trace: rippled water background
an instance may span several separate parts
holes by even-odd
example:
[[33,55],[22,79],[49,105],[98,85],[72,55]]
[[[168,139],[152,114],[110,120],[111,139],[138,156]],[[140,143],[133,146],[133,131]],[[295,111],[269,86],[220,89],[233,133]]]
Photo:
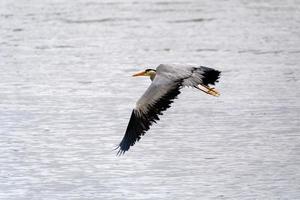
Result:
[[[189,0],[125,1],[77,1],[57,0],[53,1],[23,0],[13,1],[1,0],[0,8],[0,199],[56,200],[65,199],[259,199],[300,199],[300,65],[300,1],[262,1],[240,1],[236,0],[220,1]],[[153,128],[124,157],[116,157],[113,149],[122,138],[134,104],[150,83],[148,79],[132,78],[130,74],[145,68],[155,68],[159,63],[194,63],[216,68],[224,72],[217,87],[221,94],[218,99],[192,89],[185,89],[173,105]]]

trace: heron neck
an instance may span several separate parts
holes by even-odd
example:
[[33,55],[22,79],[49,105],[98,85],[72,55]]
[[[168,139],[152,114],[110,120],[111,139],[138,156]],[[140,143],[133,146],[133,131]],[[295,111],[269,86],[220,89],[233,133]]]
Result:
[[151,73],[150,76],[151,81],[153,81],[156,75],[155,71],[154,73]]

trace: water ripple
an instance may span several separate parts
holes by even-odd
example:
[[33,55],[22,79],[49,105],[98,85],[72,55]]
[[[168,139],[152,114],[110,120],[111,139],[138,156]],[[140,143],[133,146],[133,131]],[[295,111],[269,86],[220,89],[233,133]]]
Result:
[[202,22],[215,20],[212,18],[196,18],[194,19],[189,19],[181,20],[177,20],[167,21],[170,23],[193,23]]
[[66,19],[62,19],[60,20],[66,23],[75,24],[84,24],[99,23],[114,22],[118,22],[122,21],[120,22],[133,21],[137,21],[140,19],[136,18],[104,18],[100,19],[94,19],[78,20]]

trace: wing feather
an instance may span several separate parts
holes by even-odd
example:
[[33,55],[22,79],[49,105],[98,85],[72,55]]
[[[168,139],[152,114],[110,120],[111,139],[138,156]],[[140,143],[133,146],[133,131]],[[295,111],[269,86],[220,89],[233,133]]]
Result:
[[[124,154],[132,146],[138,141],[139,141],[144,134],[149,130],[152,124],[159,120],[159,115],[163,115],[163,111],[169,108],[173,102],[180,93],[181,83],[179,82],[172,82],[164,80],[163,81],[155,78],[153,82],[149,87],[145,93],[138,102],[136,108],[133,110],[124,136],[118,147],[119,149],[117,155]],[[158,84],[161,82],[160,89],[155,85]],[[147,99],[149,100],[147,104]]]
[[213,85],[218,81],[221,72],[220,71],[207,67],[202,66],[198,67],[194,67],[190,68],[191,73],[192,72],[190,76],[184,79],[183,84],[183,86],[190,86],[197,87],[199,84],[202,85],[208,86],[209,84]]

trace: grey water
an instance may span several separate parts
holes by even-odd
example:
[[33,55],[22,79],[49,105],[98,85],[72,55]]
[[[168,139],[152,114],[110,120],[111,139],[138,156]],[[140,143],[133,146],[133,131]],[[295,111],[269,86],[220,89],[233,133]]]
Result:
[[[6,200],[125,199],[287,199],[300,199],[300,1],[260,0],[247,1],[231,0],[224,1],[210,0],[97,1],[37,0],[1,0],[0,5],[0,199]],[[154,68],[161,63],[192,63],[215,68],[222,71],[220,82],[215,86],[222,95],[218,98],[210,96],[190,88],[186,88],[172,106],[140,141],[123,156],[117,158],[114,149],[122,138],[135,103],[151,82],[148,78],[132,78],[131,74],[146,68]]]

